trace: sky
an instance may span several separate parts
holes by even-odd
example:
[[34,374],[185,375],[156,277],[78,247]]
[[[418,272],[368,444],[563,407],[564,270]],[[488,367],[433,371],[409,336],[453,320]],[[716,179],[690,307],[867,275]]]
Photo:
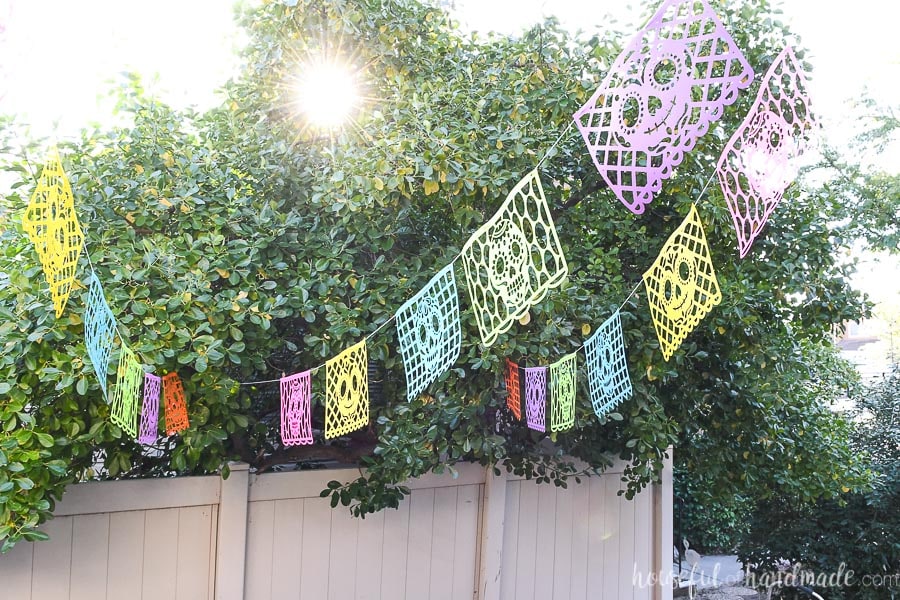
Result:
[[[233,19],[232,0],[155,0],[151,3],[134,0],[0,0],[0,113],[17,113],[39,134],[60,138],[74,137],[86,123],[110,121],[111,101],[103,99],[111,84],[125,71],[137,71],[157,97],[175,106],[211,107],[217,100],[215,89],[237,70],[235,52],[244,40]],[[900,49],[895,28],[900,18],[900,4],[892,0],[784,0],[785,19],[810,51],[808,58],[813,65],[810,94],[826,138],[841,143],[849,139],[859,120],[847,103],[859,98],[865,88],[880,104],[900,106]],[[554,13],[569,29],[606,30],[610,16],[618,21],[615,30],[634,31],[643,24],[638,2],[615,2],[599,0],[446,0],[466,28],[514,34]],[[900,263],[895,259],[868,256],[856,282],[879,299],[900,299]],[[877,157],[878,166],[890,172],[900,172],[900,148]]]

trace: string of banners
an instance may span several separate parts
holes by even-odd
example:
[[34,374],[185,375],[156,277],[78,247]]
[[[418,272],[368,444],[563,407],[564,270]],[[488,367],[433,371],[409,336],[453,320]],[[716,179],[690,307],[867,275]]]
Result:
[[[459,359],[463,342],[455,264],[461,260],[470,302],[482,344],[488,348],[568,276],[568,268],[537,168],[520,179],[493,216],[469,237],[460,254],[373,332],[321,365],[273,380],[241,384],[279,383],[281,404],[280,436],[284,446],[314,443],[311,412],[314,373],[325,368],[325,439],[334,439],[365,427],[369,421],[367,341],[394,320],[405,374],[408,401],[418,397]],[[695,144],[754,80],[753,70],[706,0],[666,0],[618,57],[596,91],[573,116],[597,170],[619,200],[632,212],[641,215]],[[583,352],[591,407],[601,419],[632,395],[620,311],[643,283],[663,358],[667,361],[722,297],[701,219],[694,203],[626,299],[579,348],[549,365],[524,367],[507,357],[505,364],[506,403],[514,417],[539,432],[554,432],[574,427],[579,355]],[[816,124],[812,115],[804,72],[791,47],[784,48],[763,78],[753,106],[724,148],[715,171],[736,230],[740,258],[744,258],[795,176]],[[88,254],[90,273],[84,320],[86,350],[105,398],[111,405],[111,420],[142,444],[153,444],[159,438],[161,401],[166,436],[190,427],[183,384],[176,372],[159,375],[147,371],[120,331]],[[57,317],[62,315],[76,279],[77,264],[85,244],[69,184],[55,149],[41,174],[23,219],[23,228],[33,242],[47,280]],[[119,345],[115,384],[107,389],[108,368],[117,337]]]

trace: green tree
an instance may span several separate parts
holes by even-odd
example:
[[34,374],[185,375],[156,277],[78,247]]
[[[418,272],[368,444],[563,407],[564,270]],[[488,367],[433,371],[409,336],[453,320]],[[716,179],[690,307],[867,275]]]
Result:
[[[679,462],[703,477],[712,496],[776,487],[815,497],[862,484],[865,473],[847,446],[842,423],[812,401],[820,390],[833,390],[834,379],[820,372],[831,324],[859,317],[865,306],[846,281],[851,268],[834,257],[845,241],[831,234],[826,223],[842,216],[843,206],[794,186],[748,259],[738,261],[729,217],[715,185],[700,199],[723,144],[753,101],[752,87],[701,140],[645,215],[636,219],[612,199],[573,129],[553,145],[604,75],[627,37],[619,32],[574,39],[551,20],[516,36],[481,39],[460,32],[441,10],[409,0],[387,3],[364,0],[317,2],[267,2],[241,15],[249,37],[241,75],[225,87],[226,101],[207,113],[178,112],[151,99],[136,80],[121,89],[119,107],[126,126],[84,134],[62,147],[93,264],[124,336],[148,368],[180,373],[189,397],[191,428],[144,451],[112,424],[84,348],[82,318],[85,290],[76,290],[64,317],[55,320],[34,253],[21,232],[20,214],[33,187],[40,141],[19,147],[23,136],[11,120],[4,121],[0,141],[4,168],[18,179],[3,200],[0,300],[4,349],[0,364],[6,398],[0,408],[0,534],[7,547],[22,537],[32,539],[66,484],[85,478],[156,476],[226,471],[225,460],[240,458],[262,471],[280,463],[338,461],[367,467],[358,481],[322,491],[362,515],[400,502],[404,480],[466,460],[495,464],[559,486],[582,469],[570,456],[601,470],[614,455],[628,459],[629,496],[657,477],[668,447],[675,445]],[[514,184],[547,153],[540,170],[570,267],[570,279],[532,309],[529,323],[516,326],[489,349],[478,344],[474,316],[463,310],[463,355],[421,399],[405,402],[403,370],[392,328],[383,328],[369,343],[372,406],[370,427],[330,443],[284,448],[278,440],[278,385],[239,385],[315,366],[376,329],[435,272],[455,257],[470,234],[493,213]],[[663,362],[641,292],[624,305],[622,315],[635,395],[607,419],[596,420],[582,388],[572,431],[543,437],[514,422],[503,404],[502,365],[506,355],[531,365],[548,363],[571,351],[623,301],[693,202],[698,203],[725,298],[669,362]],[[325,54],[357,65],[370,100],[358,110],[353,126],[324,136],[295,112],[293,83],[308,58]],[[758,73],[764,71],[788,34],[767,2],[714,3]],[[313,423],[324,422],[320,394],[314,395]]]

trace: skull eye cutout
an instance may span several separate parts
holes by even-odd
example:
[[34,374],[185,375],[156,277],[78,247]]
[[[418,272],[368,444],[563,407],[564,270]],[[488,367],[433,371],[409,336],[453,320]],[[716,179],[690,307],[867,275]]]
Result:
[[686,255],[678,255],[669,257],[670,267],[663,279],[663,293],[666,303],[666,312],[670,319],[677,320],[683,318],[684,314],[691,309],[696,286],[696,262]]

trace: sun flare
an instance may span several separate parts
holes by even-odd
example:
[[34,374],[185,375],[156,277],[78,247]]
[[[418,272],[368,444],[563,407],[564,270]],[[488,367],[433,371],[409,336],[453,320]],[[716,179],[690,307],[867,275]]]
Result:
[[297,101],[299,110],[312,126],[322,129],[335,129],[341,127],[349,118],[360,99],[356,78],[352,70],[344,65],[333,63],[315,63],[305,67],[301,73],[297,88]]

